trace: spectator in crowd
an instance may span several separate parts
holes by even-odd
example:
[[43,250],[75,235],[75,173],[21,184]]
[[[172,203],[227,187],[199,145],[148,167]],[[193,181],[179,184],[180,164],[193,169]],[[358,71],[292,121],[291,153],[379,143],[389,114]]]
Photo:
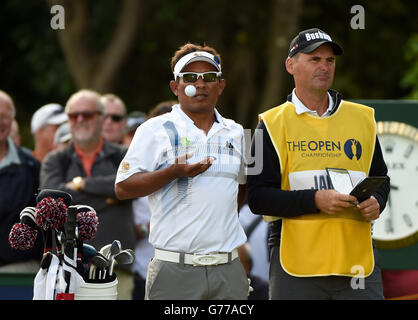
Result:
[[35,158],[42,162],[45,157],[48,153],[54,149],[54,136],[56,131],[60,125],[68,120],[67,115],[65,114],[63,106],[55,103],[51,103],[43,106],[40,108],[33,114],[31,122],[31,131],[34,138],[34,147],[33,154]]
[[12,123],[10,135],[9,135],[13,141],[16,145],[16,146],[20,146],[21,142],[20,134],[19,131],[19,127],[18,123],[15,118]]
[[238,253],[241,261],[247,274],[247,276],[250,280],[250,285],[253,289],[248,296],[248,300],[268,300],[269,294],[269,286],[267,281],[257,276],[252,273],[253,265],[253,257],[252,250],[250,245],[247,241],[246,243],[238,248]]
[[178,99],[171,112],[148,120],[139,127],[124,159],[119,166],[115,188],[118,199],[130,199],[149,195],[149,201],[151,210],[150,241],[154,247],[155,255],[148,267],[146,283],[146,299],[247,299],[248,279],[238,256],[237,248],[247,240],[238,219],[238,204],[245,194],[245,177],[243,155],[243,127],[229,119],[223,118],[216,110],[216,103],[227,83],[222,78],[220,58],[215,49],[208,46],[203,47],[189,43],[181,47],[173,56],[171,65],[174,77],[170,84],[171,89]]
[[163,114],[171,111],[173,106],[178,102],[174,100],[169,100],[167,101],[163,101],[159,103],[149,112],[148,117],[143,111],[134,111],[130,113],[127,117],[127,123],[123,140],[123,145],[129,146],[132,140],[138,126],[146,120]]
[[11,97],[5,92],[0,90],[0,266],[34,259],[38,260],[41,258],[43,246],[41,236],[38,237],[33,248],[26,251],[22,251],[11,248],[8,239],[9,234],[13,225],[19,221],[19,214],[26,206],[36,206],[36,195],[39,185],[39,175],[40,163],[27,151],[16,145],[9,136],[14,118],[16,113],[14,103]]
[[145,122],[146,118],[147,117],[145,113],[141,111],[133,111],[127,115],[125,132],[123,138],[123,145],[127,146],[127,148],[130,144],[132,140],[138,126]]
[[149,113],[147,119],[149,119],[172,111],[172,106],[174,106],[178,102],[174,100],[169,100],[167,101],[163,101],[157,104]]
[[[102,129],[105,111],[104,107],[100,101],[100,94],[90,90],[80,90],[71,96],[66,104],[65,111],[69,119],[72,142],[64,149],[51,152],[45,159],[42,165],[40,179],[42,188],[59,189],[71,193],[73,200],[73,204],[84,204],[93,207],[97,212],[99,223],[97,234],[89,243],[94,246],[97,250],[115,240],[120,240],[123,248],[135,248],[135,234],[132,211],[132,201],[120,201],[115,198],[114,186],[117,168],[127,149],[123,147],[109,142],[102,137]],[[129,266],[122,266],[117,270],[118,280],[118,298],[123,299],[131,299],[133,284],[133,277]]]
[[65,122],[58,128],[54,136],[54,149],[58,150],[65,149],[70,141],[72,137],[70,130],[70,126],[69,122]]
[[124,136],[126,125],[126,108],[124,103],[121,98],[113,94],[105,94],[99,99],[105,108],[105,112],[103,124],[103,128],[102,135],[106,140],[114,143],[121,144]]

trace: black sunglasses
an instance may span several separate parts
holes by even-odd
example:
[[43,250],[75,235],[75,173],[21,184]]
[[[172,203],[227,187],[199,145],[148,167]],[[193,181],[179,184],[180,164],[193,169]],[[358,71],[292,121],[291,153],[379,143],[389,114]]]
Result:
[[86,120],[90,120],[94,118],[97,114],[98,115],[102,113],[98,111],[85,111],[81,112],[75,112],[66,114],[71,121],[76,121],[80,115],[82,118]]
[[113,122],[119,122],[123,120],[124,118],[124,116],[123,115],[115,114],[106,114],[105,117],[105,119],[110,117]]
[[178,73],[177,76],[183,78],[183,81],[187,83],[193,83],[197,81],[199,77],[203,77],[201,78],[206,82],[214,82],[219,78],[221,77],[222,73],[220,72],[207,72],[201,73],[189,72],[186,72],[182,73]]

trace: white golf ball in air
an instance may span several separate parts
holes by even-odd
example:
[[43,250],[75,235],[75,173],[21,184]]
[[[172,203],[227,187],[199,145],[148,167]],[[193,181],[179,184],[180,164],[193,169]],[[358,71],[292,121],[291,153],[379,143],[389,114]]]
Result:
[[196,94],[196,90],[195,86],[191,85],[188,85],[185,89],[185,94],[190,97],[192,97]]

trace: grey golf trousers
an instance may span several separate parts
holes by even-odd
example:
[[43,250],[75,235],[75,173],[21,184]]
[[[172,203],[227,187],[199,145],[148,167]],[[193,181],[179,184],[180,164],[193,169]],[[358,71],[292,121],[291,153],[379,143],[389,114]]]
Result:
[[247,300],[249,286],[247,276],[239,258],[235,259],[231,262],[214,266],[196,266],[159,260],[154,258],[149,265],[147,274],[145,300]]

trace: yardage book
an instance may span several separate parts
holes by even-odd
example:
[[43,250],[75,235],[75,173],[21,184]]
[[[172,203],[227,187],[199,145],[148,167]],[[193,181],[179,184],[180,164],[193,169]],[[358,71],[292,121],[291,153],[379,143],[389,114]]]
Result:
[[368,198],[386,181],[387,177],[383,176],[367,177],[362,180],[353,188],[352,181],[349,174],[348,170],[344,169],[336,168],[326,168],[327,174],[332,184],[334,189],[344,194],[349,194],[355,196],[360,203]]
[[349,194],[355,196],[358,200],[360,203],[368,198],[386,181],[387,177],[385,176],[377,176],[373,177],[367,177],[355,186],[353,190]]

